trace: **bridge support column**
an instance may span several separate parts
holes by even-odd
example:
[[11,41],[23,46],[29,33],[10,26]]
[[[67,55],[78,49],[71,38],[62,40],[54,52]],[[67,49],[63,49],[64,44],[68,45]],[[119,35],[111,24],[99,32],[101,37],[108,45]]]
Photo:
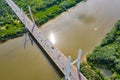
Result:
[[68,60],[67,71],[66,70],[65,80],[69,80],[68,79],[70,72],[71,61],[71,57],[69,55]]
[[32,15],[32,12],[30,6],[28,6],[29,12],[33,23],[32,32],[33,32],[35,25],[35,21]]
[[81,59],[80,61],[81,57],[82,51],[80,48],[78,52],[77,63],[77,68],[80,72],[80,63]]

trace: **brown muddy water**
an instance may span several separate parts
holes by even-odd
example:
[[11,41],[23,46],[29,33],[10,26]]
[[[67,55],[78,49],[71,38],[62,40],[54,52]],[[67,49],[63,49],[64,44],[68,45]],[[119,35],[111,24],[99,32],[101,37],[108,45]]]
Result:
[[59,76],[58,76],[56,71],[53,68],[41,51],[41,49],[40,51],[36,45],[32,46],[30,43],[30,41],[27,42],[27,46],[24,50],[24,38],[22,37],[17,38],[12,40],[10,40],[0,45],[0,80],[60,80]]
[[109,32],[110,30],[114,25],[120,18],[120,9],[119,11],[120,5],[120,0],[87,0],[87,2],[82,2],[75,7],[74,7],[67,12],[63,13],[62,15],[57,17],[56,19],[52,20],[51,21],[47,23],[41,28],[48,37],[49,39],[53,34],[54,36],[54,40],[53,42],[57,48],[58,47],[67,57],[68,55],[72,56],[73,60],[75,60],[77,56],[78,50],[80,48],[81,48],[83,52],[82,56],[82,60],[85,60],[85,58],[88,52],[89,52],[104,38],[105,34]]
[[[85,58],[88,52],[89,52],[104,38],[105,34],[109,32],[110,30],[114,25],[116,21],[120,19],[120,4],[119,6],[120,0],[89,0],[86,2],[82,2],[80,3],[76,6],[59,16],[53,20],[52,20],[41,27],[42,30],[55,46],[59,48],[66,56],[70,55],[74,61],[76,59],[79,47],[80,48],[81,48],[83,52],[82,56],[82,60],[85,60]],[[24,49],[23,45],[24,41],[23,37],[18,37],[20,38],[13,39],[6,42],[0,45],[0,80],[60,80],[60,79],[55,70],[44,56],[42,52],[35,45],[33,46],[30,45],[29,41],[26,49]]]

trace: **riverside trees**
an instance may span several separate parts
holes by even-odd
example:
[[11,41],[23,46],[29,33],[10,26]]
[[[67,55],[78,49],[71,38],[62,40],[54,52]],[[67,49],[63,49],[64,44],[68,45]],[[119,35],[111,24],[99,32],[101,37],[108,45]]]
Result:
[[118,75],[120,77],[119,73],[120,75],[120,19],[113,28],[105,37],[101,43],[101,44],[96,47],[89,55],[88,53],[87,60],[89,64],[91,64],[101,67],[107,68],[109,69],[114,73],[118,72],[116,73],[118,74],[117,77],[118,79]]
[[[36,25],[41,25],[48,21],[49,20],[53,18],[64,11],[65,11],[69,8],[73,6],[82,0],[13,0],[19,7],[23,9],[25,13],[29,16],[28,9],[28,5],[30,5],[32,10],[35,21],[38,24]],[[23,24],[21,22],[14,13],[4,0],[0,0],[0,41],[3,41],[7,39],[13,38],[17,36],[21,35],[25,32],[27,31],[24,28]]]

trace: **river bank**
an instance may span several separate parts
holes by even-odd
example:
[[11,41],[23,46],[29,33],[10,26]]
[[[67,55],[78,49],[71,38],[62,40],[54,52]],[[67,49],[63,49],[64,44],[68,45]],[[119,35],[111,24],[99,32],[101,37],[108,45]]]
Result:
[[[101,41],[107,33],[108,32],[109,32],[116,22],[120,17],[120,11],[118,10],[116,10],[119,5],[119,1],[117,0],[111,2],[108,1],[110,0],[105,1],[103,5],[103,1],[105,0],[100,1],[100,0],[89,0],[86,2],[82,2],[71,9],[70,8],[69,12],[65,12],[65,13],[59,16],[53,20],[45,24],[41,27],[40,28],[46,35],[50,40],[51,35],[54,35],[55,43],[53,44],[57,47],[67,56],[71,55],[74,62],[75,58],[76,59],[79,48],[83,49],[82,60],[86,60],[86,57],[87,53],[91,51],[97,44],[101,42]],[[113,3],[114,3],[114,7],[110,5]],[[109,4],[107,3],[109,2]]]
[[105,37],[99,45],[97,46],[96,47],[92,52],[88,54],[87,59],[88,63],[95,66],[109,69],[112,73],[113,75],[114,76],[110,79],[120,79],[120,71],[119,73],[120,69],[120,65],[119,67],[120,61],[119,62],[120,57],[119,59],[120,53],[120,45],[119,47],[120,43],[120,36],[119,38],[120,34],[120,20],[119,20],[112,29]]
[[[83,0],[73,0],[63,1],[59,0],[45,1],[44,0],[41,2],[40,0],[40,3],[35,1],[29,1],[31,2],[27,1],[26,2],[23,0],[19,1],[15,0],[15,3],[20,7],[22,7],[25,12],[25,13],[29,15],[27,5],[30,5],[32,10],[35,21],[38,26],[42,25],[43,24],[51,19],[52,19],[57,16],[63,12],[64,12],[68,9],[74,6],[80,2],[81,1]],[[24,24],[23,26],[21,22],[14,13],[5,2],[6,1],[0,1],[1,4],[0,7],[2,7],[1,11],[0,12],[1,12],[0,19],[1,17],[0,24],[0,41],[3,42],[10,39],[20,36],[22,36],[26,31],[26,29],[24,29]]]
[[[82,57],[82,61],[87,58],[86,57],[87,53],[93,49],[104,37],[111,29],[117,20],[120,19],[120,12],[118,7],[120,7],[119,2],[120,4],[120,1],[118,0],[111,1],[109,0],[88,0],[88,1],[84,3],[80,3],[68,12],[66,12],[62,15],[59,16],[53,20],[43,25],[40,29],[45,33],[49,40],[50,40],[51,35],[52,33],[52,38],[54,37],[55,42],[54,45],[60,49],[64,54],[66,56],[71,56],[73,62],[77,57],[78,49],[81,48],[83,52]],[[20,80],[18,79],[19,77],[23,80],[32,80],[36,77],[39,80],[54,80],[56,77],[57,76],[52,69],[48,69],[50,68],[50,64],[44,59],[43,61],[44,56],[41,57],[42,53],[36,52],[36,48],[30,46],[29,41],[28,43],[28,47],[25,49],[23,49],[23,37],[19,37],[12,40],[7,41],[7,42],[2,44],[0,47],[1,60],[0,61],[1,66],[0,67],[1,75],[2,77],[0,77],[1,80],[10,80],[8,79],[15,80]],[[24,69],[23,66],[24,65],[27,63],[29,68],[29,66],[31,66],[28,70],[27,65]],[[14,79],[14,76],[12,75],[19,76],[18,78]],[[2,74],[4,71],[5,69],[7,73],[6,74]],[[9,77],[5,77],[3,76],[9,75]],[[16,70],[11,69],[12,67],[16,69]],[[47,73],[48,76],[43,76]],[[11,71],[14,74],[10,74]],[[22,68],[22,69],[20,68],[21,66]],[[45,72],[43,71],[44,69],[45,71]],[[34,75],[32,74],[33,72],[34,74]],[[20,43],[18,44],[15,43]],[[12,48],[11,46],[12,44]],[[10,65],[10,69],[9,67]],[[32,71],[31,69],[32,67]],[[24,75],[23,73],[24,71]]]
[[[83,4],[78,5],[73,9],[68,12],[67,12],[48,23],[41,27],[42,30],[50,40],[51,35],[54,35],[55,42],[54,45],[56,46],[67,56],[71,55],[73,61],[76,59],[78,50],[80,47],[83,51],[82,58],[81,56],[82,61],[86,61],[86,56],[90,51],[94,49],[94,47],[100,43],[104,37],[112,28],[116,22],[117,21],[120,19],[120,14],[119,16],[120,11],[116,10],[119,5],[119,1],[117,0],[110,2],[109,1],[109,0],[106,1],[102,0],[95,0],[89,1],[89,0],[85,3],[81,3]],[[93,80],[97,79],[95,77],[99,80],[103,80],[103,77],[105,80],[109,80],[110,77],[106,76],[105,78],[104,72],[99,70],[100,69],[93,70],[95,69],[89,70],[91,69],[90,67],[92,66],[87,65],[88,67],[88,69],[83,67],[83,73],[84,75],[84,72],[88,79],[88,80],[92,79]],[[88,72],[92,72],[93,74],[89,74]],[[114,7],[112,6],[110,5],[114,5]],[[98,78],[98,76],[100,76],[99,79]],[[86,71],[84,71],[85,68]],[[96,73],[98,73],[98,74],[94,74]],[[101,75],[98,75],[99,73]]]

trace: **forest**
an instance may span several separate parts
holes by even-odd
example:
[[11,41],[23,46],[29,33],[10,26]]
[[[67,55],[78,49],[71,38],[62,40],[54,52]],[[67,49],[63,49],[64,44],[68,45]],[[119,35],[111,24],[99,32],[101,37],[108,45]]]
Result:
[[[32,13],[34,17],[35,21],[35,23],[39,26],[43,25],[45,23],[51,19],[52,19],[57,16],[61,13],[74,6],[81,1],[83,0],[31,0],[33,1],[29,0],[13,0],[19,7],[23,9],[25,13],[29,16],[28,8],[28,4],[31,7]],[[20,36],[27,31],[24,26],[12,10],[7,4],[5,1],[6,0],[0,0],[0,41],[3,42],[9,39],[16,38],[14,37]]]
[[96,47],[94,50],[87,55],[87,60],[89,64],[93,66],[94,64],[94,66],[103,68],[108,69],[112,72],[113,75],[112,75],[111,79],[108,80],[120,80],[120,20],[119,20],[109,33],[108,33],[99,45],[97,46]]

